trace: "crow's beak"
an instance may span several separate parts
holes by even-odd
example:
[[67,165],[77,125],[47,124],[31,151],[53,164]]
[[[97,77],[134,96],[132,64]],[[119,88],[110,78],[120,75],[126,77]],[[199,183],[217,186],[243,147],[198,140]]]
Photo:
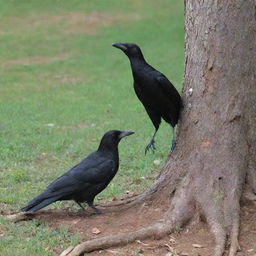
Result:
[[126,52],[128,50],[127,46],[123,43],[113,43],[112,46],[122,50],[122,51]]
[[119,138],[122,139],[122,138],[133,134],[136,132],[130,131],[124,131],[120,133]]

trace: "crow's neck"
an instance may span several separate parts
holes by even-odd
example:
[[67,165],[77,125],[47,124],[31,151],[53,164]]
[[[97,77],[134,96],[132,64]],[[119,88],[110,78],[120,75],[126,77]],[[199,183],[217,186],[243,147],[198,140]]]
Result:
[[113,158],[118,159],[118,155],[119,155],[118,151],[118,147],[116,146],[105,144],[101,143],[99,146],[98,151],[99,151],[107,155],[111,158]]
[[136,73],[141,71],[145,66],[146,64],[147,66],[147,63],[144,58],[145,57],[141,56],[139,57],[131,57],[129,58],[131,66],[131,67],[133,74],[137,74]]
[[128,56],[131,64],[132,66],[137,65],[142,65],[146,63],[146,62],[142,54],[141,55],[135,56]]

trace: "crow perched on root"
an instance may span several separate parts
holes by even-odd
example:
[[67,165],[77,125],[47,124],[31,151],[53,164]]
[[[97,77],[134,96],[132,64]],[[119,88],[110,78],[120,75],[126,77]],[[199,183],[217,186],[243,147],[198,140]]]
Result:
[[111,130],[104,134],[101,140],[98,150],[92,153],[75,166],[51,183],[45,190],[45,191],[36,197],[20,210],[27,212],[29,211],[33,212],[39,210],[56,201],[65,200],[73,200],[84,210],[85,210],[81,203],[86,201],[90,207],[94,209],[97,214],[102,212],[94,206],[93,202],[96,195],[106,188],[117,172],[119,166],[118,143],[124,137],[132,134],[135,132],[127,131]]
[[137,96],[144,106],[155,128],[155,131],[151,139],[149,144],[145,147],[145,155],[150,148],[154,152],[155,148],[155,144],[154,138],[161,122],[161,118],[171,125],[173,129],[173,138],[172,143],[171,150],[174,150],[176,143],[174,136],[174,128],[178,121],[181,108],[182,108],[182,103],[180,95],[170,81],[161,73],[155,69],[146,62],[140,49],[136,44],[128,43],[115,43],[111,45],[122,50],[128,57],[130,61],[133,76],[134,80],[134,89]]

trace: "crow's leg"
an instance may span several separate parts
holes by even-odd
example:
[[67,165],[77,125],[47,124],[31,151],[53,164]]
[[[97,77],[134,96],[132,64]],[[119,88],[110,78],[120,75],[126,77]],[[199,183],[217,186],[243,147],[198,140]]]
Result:
[[75,201],[81,208],[82,209],[78,210],[78,212],[86,215],[87,217],[87,215],[90,216],[90,213],[84,209],[84,208],[80,202],[76,201]]
[[172,127],[173,131],[173,136],[171,146],[171,151],[174,151],[176,147],[176,140],[175,133],[175,129],[176,128]]
[[86,211],[82,204],[80,202],[76,201],[75,201],[81,208],[81,210],[79,211],[81,211],[88,214],[88,211]]
[[75,201],[81,208],[84,212],[85,210],[85,209],[80,202],[76,201]]
[[87,202],[90,207],[97,213],[95,214],[102,214],[102,211],[100,210],[94,206],[93,202]]
[[145,156],[150,149],[151,149],[154,154],[155,149],[156,151],[154,136],[155,138],[156,132],[157,134],[157,129],[156,129],[151,139],[149,144],[146,146],[145,151]]

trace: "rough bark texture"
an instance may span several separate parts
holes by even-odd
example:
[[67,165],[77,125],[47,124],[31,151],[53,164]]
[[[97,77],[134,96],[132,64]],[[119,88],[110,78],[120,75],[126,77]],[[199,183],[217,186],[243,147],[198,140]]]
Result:
[[256,71],[256,5],[255,0],[190,0],[186,0],[185,5],[185,27],[186,31],[185,46],[185,80],[183,90],[184,109],[179,125],[177,150],[169,156],[165,166],[158,178],[149,190],[129,204],[133,204],[142,200],[171,200],[169,209],[161,221],[149,227],[135,232],[89,241],[79,245],[64,255],[78,255],[84,252],[130,242],[157,234],[161,236],[172,231],[175,226],[180,226],[196,215],[204,216],[211,231],[215,235],[216,245],[214,255],[219,256],[223,255],[227,236],[229,234],[230,246],[229,256],[234,256],[239,248],[238,244],[240,201],[246,183],[248,193],[255,198],[256,186]]
[[[192,120],[193,124],[187,122],[188,136],[187,141],[192,148],[194,158],[191,163],[189,174],[194,184],[195,199],[200,205],[203,213],[206,217],[215,236],[217,244],[215,255],[222,255],[224,249],[226,233],[231,235],[231,246],[230,255],[234,255],[239,246],[237,240],[239,228],[239,202],[246,175],[255,176],[255,136],[256,118],[254,109],[256,96],[255,71],[256,32],[255,13],[255,1],[212,0],[210,1],[187,1],[186,8],[186,65],[184,91],[186,94],[191,87],[193,91],[192,97],[187,97],[187,115],[186,120]],[[255,192],[255,181],[250,184]],[[253,180],[251,176],[248,180]]]

